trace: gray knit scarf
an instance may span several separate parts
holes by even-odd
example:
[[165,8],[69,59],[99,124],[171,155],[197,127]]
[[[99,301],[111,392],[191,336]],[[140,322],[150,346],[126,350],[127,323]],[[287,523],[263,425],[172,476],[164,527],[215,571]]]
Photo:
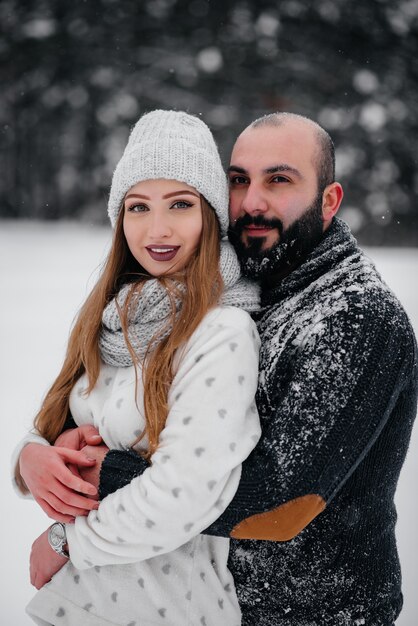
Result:
[[[145,282],[138,296],[132,298],[133,310],[129,310],[129,321],[128,336],[134,350],[139,359],[143,359],[147,351],[154,349],[157,342],[152,340],[156,337],[159,341],[168,336],[171,331],[169,320],[172,313],[172,307],[169,295],[158,279],[150,279]],[[99,343],[102,360],[108,365],[127,367],[133,364],[131,355],[127,347],[123,333],[117,305],[122,309],[132,288],[132,283],[122,287],[117,296],[108,303],[104,310],[102,318],[102,327]],[[223,306],[237,306],[251,313],[259,308],[259,289],[257,285],[241,277],[239,263],[233,248],[227,241],[221,241],[220,270],[224,285],[224,289],[219,304]],[[175,301],[177,314],[180,310],[181,299],[176,297]],[[178,288],[180,292],[184,287],[179,283]]]

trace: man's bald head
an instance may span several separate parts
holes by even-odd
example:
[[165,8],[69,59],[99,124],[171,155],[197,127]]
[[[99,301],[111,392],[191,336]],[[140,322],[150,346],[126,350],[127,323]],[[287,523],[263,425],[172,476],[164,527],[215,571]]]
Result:
[[317,172],[318,184],[318,191],[322,192],[327,186],[335,181],[335,151],[333,142],[329,134],[318,124],[309,118],[296,114],[284,112],[279,112],[266,115],[259,118],[252,122],[245,130],[254,129],[262,127],[279,127],[289,123],[295,123],[298,125],[306,125],[307,132],[312,132],[316,141],[317,147],[313,157],[313,164]]

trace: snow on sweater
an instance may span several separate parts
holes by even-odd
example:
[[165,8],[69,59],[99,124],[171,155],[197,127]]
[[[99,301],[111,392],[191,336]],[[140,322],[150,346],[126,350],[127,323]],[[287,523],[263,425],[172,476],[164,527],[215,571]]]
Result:
[[[173,626],[234,626],[240,624],[240,612],[231,575],[227,568],[229,540],[198,534],[218,517],[232,499],[239,482],[242,462],[256,445],[260,435],[258,415],[254,400],[257,385],[259,339],[255,325],[248,314],[236,308],[216,308],[208,313],[185,347],[168,396],[169,414],[151,465],[142,475],[101,502],[98,510],[66,527],[71,559],[35,597],[28,606],[30,616],[51,624],[96,626],[101,624],[134,625],[169,624]],[[135,402],[135,372],[133,367],[121,368],[103,365],[96,386],[88,397],[82,394],[87,382],[84,375],[75,385],[70,398],[71,412],[77,424],[95,424],[108,447],[124,450],[131,445],[143,428],[143,389],[140,371],[138,378],[138,408]]]
[[402,607],[401,576],[395,536],[396,510],[393,497],[408,447],[417,407],[417,354],[414,333],[403,307],[382,280],[372,262],[360,249],[345,223],[336,218],[321,242],[304,264],[275,287],[262,293],[262,309],[256,315],[262,346],[260,353],[260,381],[257,397],[263,435],[256,449],[244,463],[239,487],[233,500],[223,515],[211,525],[209,532],[224,536],[243,519],[293,501],[308,494],[319,494],[326,508],[292,540],[284,541],[232,540],[228,565],[233,575],[242,612],[242,626],[392,626]]

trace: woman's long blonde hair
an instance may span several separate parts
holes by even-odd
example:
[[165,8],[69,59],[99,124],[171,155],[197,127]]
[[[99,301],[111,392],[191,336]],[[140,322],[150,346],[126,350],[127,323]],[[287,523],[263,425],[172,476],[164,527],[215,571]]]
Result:
[[[164,427],[168,412],[167,397],[174,376],[173,361],[177,349],[189,339],[207,312],[218,303],[223,287],[223,283],[219,268],[220,246],[220,233],[218,220],[214,211],[202,196],[202,230],[200,244],[182,272],[168,276],[158,278],[167,290],[173,303],[172,330],[146,357],[143,369],[144,391],[145,427],[143,434],[148,436],[149,446],[145,456],[150,457],[157,447],[160,433]],[[151,278],[137,262],[128,248],[123,229],[123,206],[117,221],[111,248],[98,281],[87,298],[79,313],[69,339],[67,351],[61,371],[47,393],[41,408],[34,421],[36,430],[52,444],[60,434],[69,415],[69,397],[74,384],[86,372],[89,383],[86,393],[90,393],[97,382],[101,365],[99,342],[104,308],[126,282],[132,282],[132,290],[121,312],[122,329],[135,366],[139,363],[128,338],[127,328],[129,323],[128,312],[130,302],[140,290],[145,281]],[[174,297],[181,297],[181,307],[179,315],[175,316]],[[178,290],[178,281],[184,285],[185,289]]]

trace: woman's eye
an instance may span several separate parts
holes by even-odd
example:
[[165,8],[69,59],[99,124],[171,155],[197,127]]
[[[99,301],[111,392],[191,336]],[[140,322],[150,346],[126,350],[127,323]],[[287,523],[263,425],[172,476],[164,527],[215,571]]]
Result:
[[193,205],[187,201],[181,200],[174,203],[171,208],[185,209],[190,207]]
[[146,205],[140,204],[134,204],[136,205],[129,206],[127,209],[128,212],[135,212],[139,213],[144,212],[148,210],[148,208]]

